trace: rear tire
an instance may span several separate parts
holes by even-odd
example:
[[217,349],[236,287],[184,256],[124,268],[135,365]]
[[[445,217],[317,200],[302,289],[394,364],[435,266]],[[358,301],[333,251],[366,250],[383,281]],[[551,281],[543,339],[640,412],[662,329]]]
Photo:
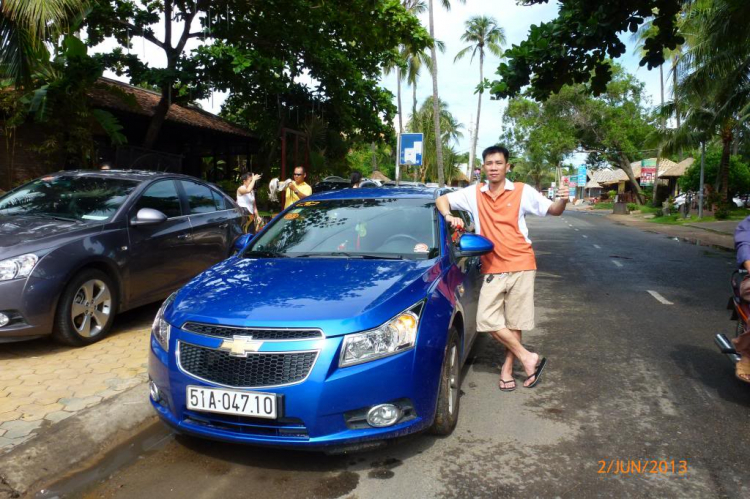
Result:
[[430,432],[436,435],[450,435],[456,427],[460,406],[460,388],[461,378],[459,333],[453,326],[449,332],[442,366],[436,413]]
[[77,346],[82,346],[94,343],[105,337],[111,328],[115,314],[118,309],[119,301],[113,280],[104,272],[94,269],[87,269],[78,273],[67,285],[59,301],[55,317],[54,329],[52,335],[55,340],[66,345]]

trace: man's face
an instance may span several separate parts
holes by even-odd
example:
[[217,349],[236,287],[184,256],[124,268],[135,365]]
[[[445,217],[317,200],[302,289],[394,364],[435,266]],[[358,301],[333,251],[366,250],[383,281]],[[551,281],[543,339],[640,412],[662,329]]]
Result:
[[305,175],[303,168],[295,168],[294,173],[294,181],[298,184],[299,184],[303,183],[306,177],[306,173]]
[[501,153],[494,153],[486,156],[484,166],[485,173],[490,183],[497,183],[505,181],[506,175],[510,168],[503,154]]

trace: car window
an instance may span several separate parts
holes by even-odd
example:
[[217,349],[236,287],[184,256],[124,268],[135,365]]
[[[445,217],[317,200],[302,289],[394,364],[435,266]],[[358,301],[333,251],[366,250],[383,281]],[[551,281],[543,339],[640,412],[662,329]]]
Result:
[[248,255],[263,253],[282,254],[291,257],[327,257],[339,255],[343,257],[367,257],[417,259],[434,258],[438,253],[434,200],[385,198],[381,199],[347,199],[316,201],[302,201],[277,220],[250,245]]
[[102,221],[110,219],[138,185],[137,181],[115,178],[101,177],[94,175],[60,175],[43,177],[20,187],[0,197],[0,214],[5,215],[43,216],[82,221]]
[[232,209],[233,207],[231,203],[226,196],[212,189],[211,193],[213,197],[215,206],[217,211]]
[[135,213],[142,208],[149,208],[157,210],[163,213],[169,218],[177,217],[182,215],[181,205],[174,181],[170,180],[159,181],[147,188],[138,201],[135,207]]
[[181,184],[187,196],[190,212],[190,214],[197,214],[213,212],[217,210],[214,198],[210,190],[207,186],[193,182],[187,181],[180,181]]

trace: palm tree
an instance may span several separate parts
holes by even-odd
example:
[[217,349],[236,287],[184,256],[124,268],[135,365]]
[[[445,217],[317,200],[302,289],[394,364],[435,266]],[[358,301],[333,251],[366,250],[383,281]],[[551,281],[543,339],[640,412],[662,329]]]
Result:
[[[440,117],[438,87],[438,71],[436,47],[436,42],[431,47],[431,58],[433,62],[431,66],[433,85],[433,113],[434,125],[436,132],[435,136],[437,156],[436,157],[436,164],[438,171],[438,181],[440,188],[445,185],[444,179],[442,147],[440,143]],[[435,41],[434,18],[434,0],[429,0],[429,30],[431,38]],[[441,0],[443,7],[447,10],[451,9],[450,0]],[[467,0],[460,0],[463,4]]]
[[43,43],[62,33],[73,18],[83,13],[88,3],[87,0],[3,0],[0,6],[0,78],[13,81],[16,87],[29,87],[34,72],[49,62],[49,54]]
[[498,26],[497,22],[494,18],[486,16],[474,16],[465,22],[466,30],[460,40],[469,44],[455,55],[454,62],[458,61],[471,52],[471,62],[478,53],[479,57],[479,69],[480,75],[478,91],[478,103],[476,120],[470,152],[469,161],[470,167],[473,171],[476,154],[477,141],[479,130],[482,98],[484,89],[483,63],[486,49],[496,56],[501,58],[503,51],[502,47],[506,42],[504,28]]
[[[428,178],[439,179],[440,171],[437,160],[438,155],[442,155],[446,147],[450,147],[451,142],[455,142],[463,136],[461,130],[463,126],[448,110],[446,102],[440,101],[437,106],[439,110],[438,121],[433,118],[434,107],[432,97],[428,97],[416,113],[412,117],[408,126],[411,131],[423,133],[424,137],[423,163],[419,175],[423,182]],[[439,122],[439,136],[435,132],[435,121]],[[435,145],[440,144],[439,149]]]
[[[423,66],[428,68],[431,73],[432,58],[423,50],[414,50],[404,46],[403,56],[406,62],[407,70],[405,77],[406,81],[412,88],[412,115],[417,114],[417,83]],[[445,53],[445,43],[436,39],[435,43],[438,49],[441,53]]]
[[[750,3],[743,0],[713,0],[709,2],[695,2],[687,14],[683,29],[687,34],[689,49],[683,53],[680,64],[684,77],[678,86],[678,95],[699,96],[697,100],[710,106],[723,147],[716,187],[726,202],[729,194],[728,169],[736,129],[750,117],[750,34],[743,23],[750,22]],[[704,100],[710,96],[711,101]]]

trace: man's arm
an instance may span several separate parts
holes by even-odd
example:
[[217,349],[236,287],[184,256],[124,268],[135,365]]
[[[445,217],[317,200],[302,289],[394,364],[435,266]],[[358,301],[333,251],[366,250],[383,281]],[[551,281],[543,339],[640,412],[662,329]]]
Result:
[[446,194],[441,196],[436,199],[436,206],[441,215],[443,215],[446,221],[446,222],[450,223],[453,228],[463,228],[463,220],[458,217],[451,216],[450,203]]
[[567,204],[569,200],[569,190],[567,186],[563,186],[558,190],[559,199],[554,202],[548,209],[547,214],[549,215],[558,216],[562,215],[565,210]]
[[291,189],[295,192],[299,199],[300,200],[301,200],[311,195],[311,187],[307,186],[308,188],[303,187],[302,189],[298,188],[296,184],[292,182],[289,187]]

